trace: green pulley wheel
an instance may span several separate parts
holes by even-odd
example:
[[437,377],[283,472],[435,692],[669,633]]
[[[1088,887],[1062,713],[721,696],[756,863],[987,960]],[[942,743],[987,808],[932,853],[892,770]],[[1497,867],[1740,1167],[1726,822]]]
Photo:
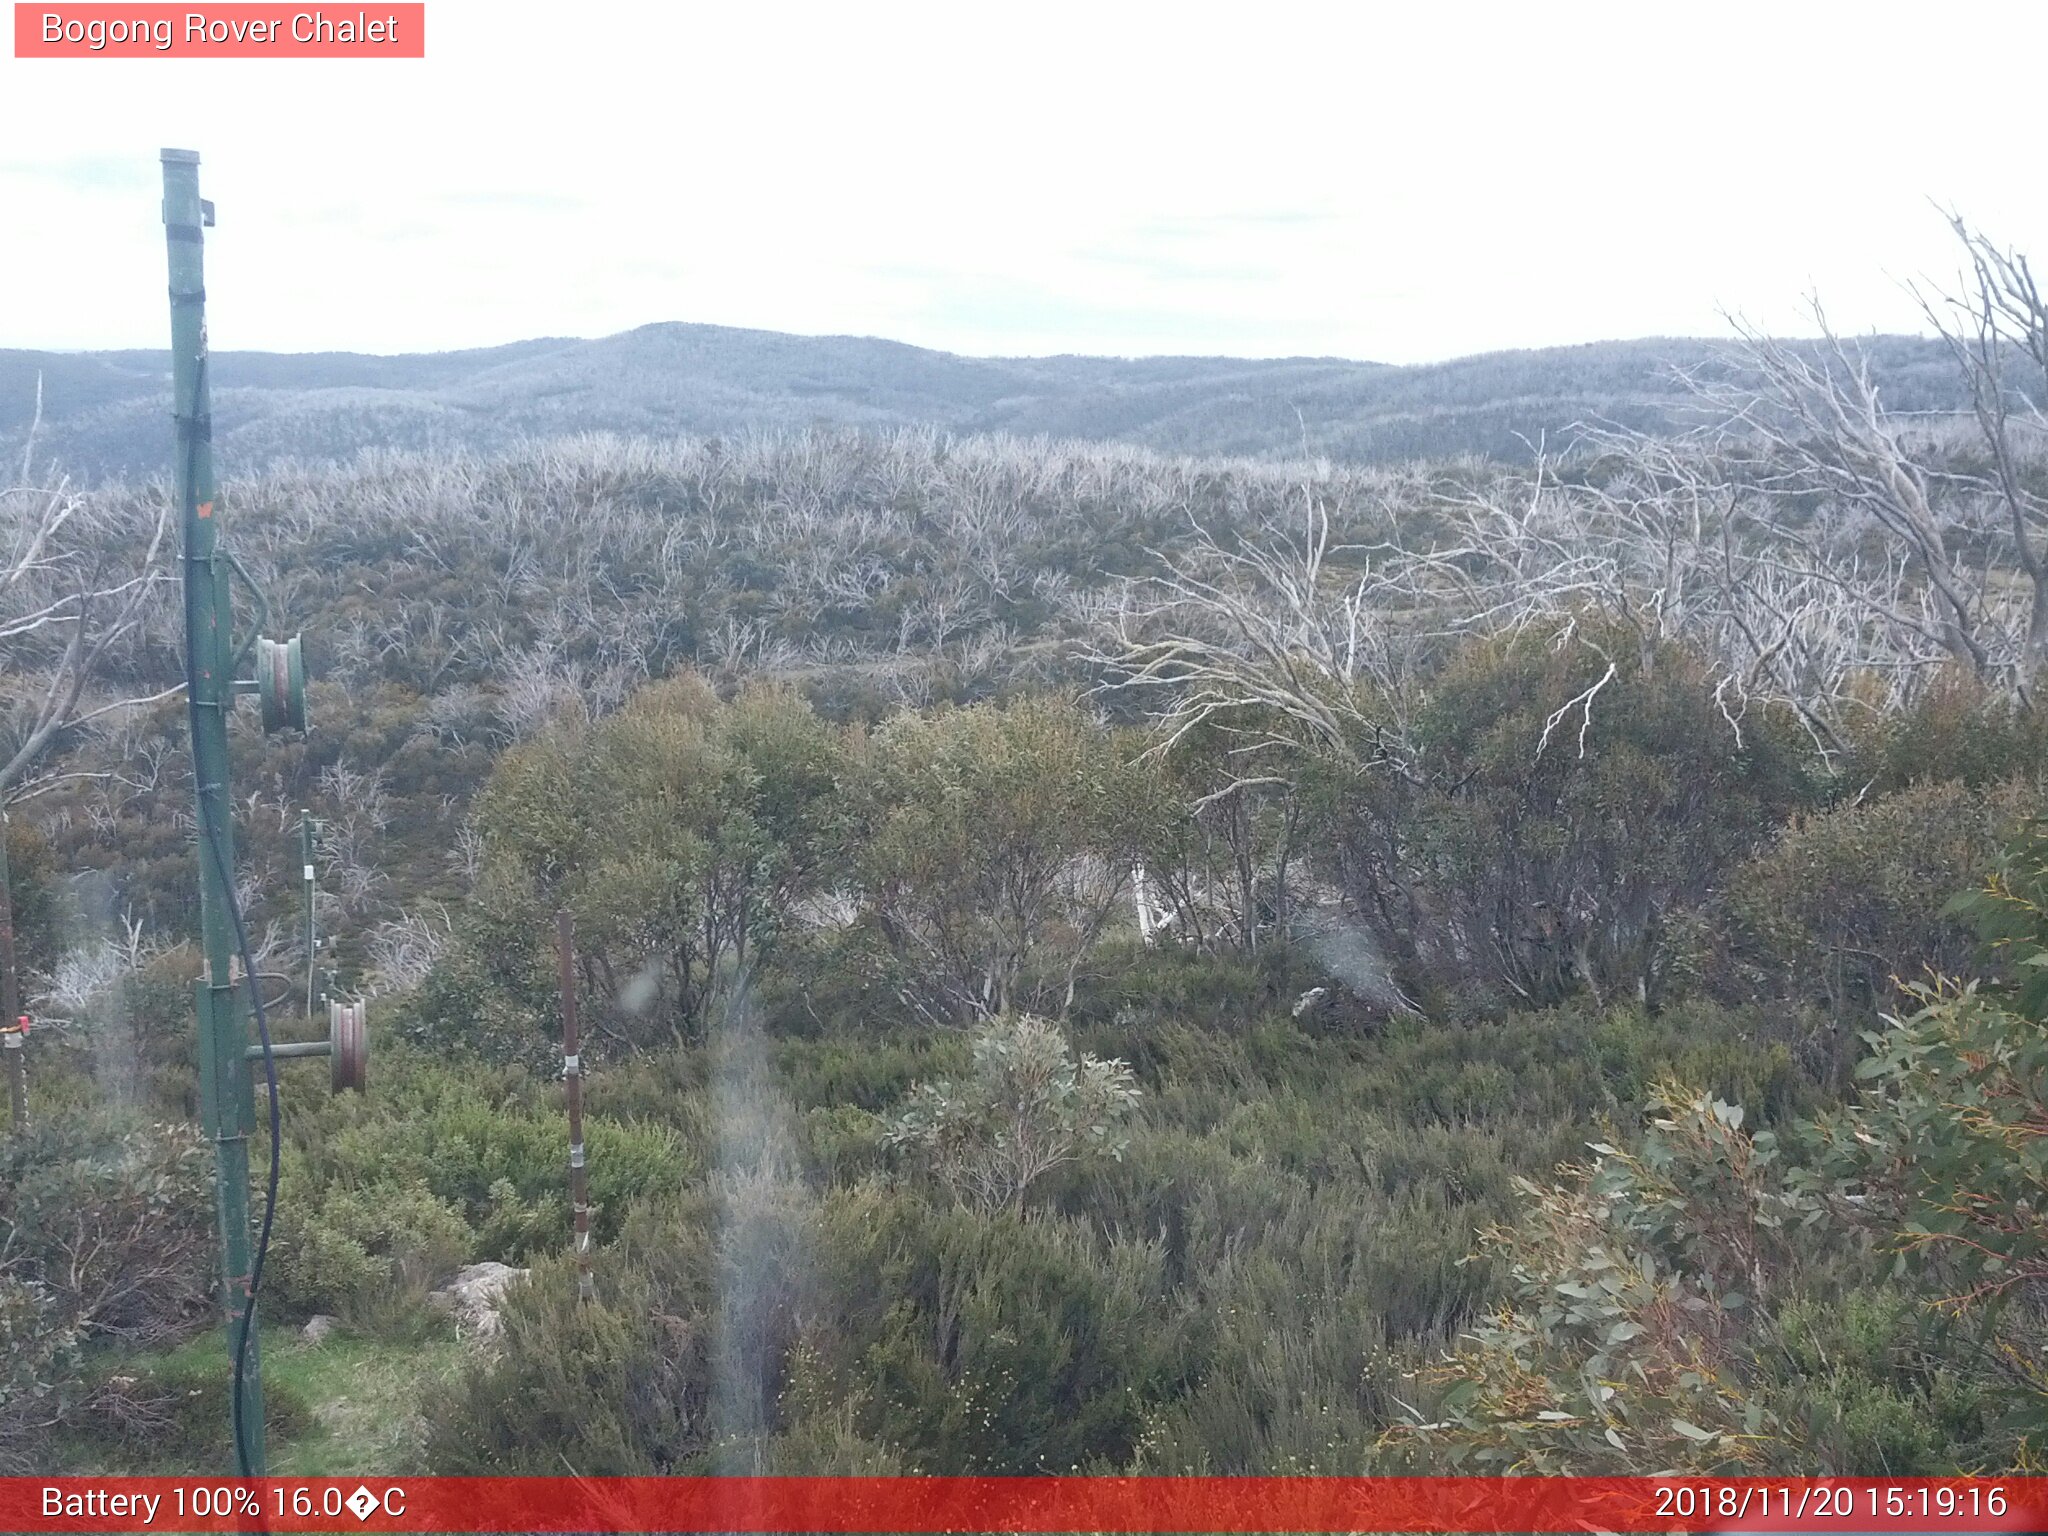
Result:
[[305,685],[300,636],[293,636],[287,641],[273,641],[263,637],[257,641],[256,674],[260,693],[263,727],[266,734],[307,729]]

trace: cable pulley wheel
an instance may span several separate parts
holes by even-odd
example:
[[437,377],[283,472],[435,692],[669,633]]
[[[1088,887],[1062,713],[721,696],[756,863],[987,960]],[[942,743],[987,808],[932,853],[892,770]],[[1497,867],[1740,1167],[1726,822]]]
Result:
[[365,1002],[359,1001],[352,1003],[330,1002],[330,1057],[331,1089],[336,1095],[345,1091],[364,1092],[366,1088],[368,1046]]
[[285,641],[258,638],[255,668],[260,697],[263,728],[266,734],[307,729],[305,680],[300,637],[294,636]]

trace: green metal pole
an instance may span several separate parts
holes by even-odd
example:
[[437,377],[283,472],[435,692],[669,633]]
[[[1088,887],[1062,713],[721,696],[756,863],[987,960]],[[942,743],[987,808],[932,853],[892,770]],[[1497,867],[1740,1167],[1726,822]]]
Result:
[[[233,970],[234,940],[226,880],[233,858],[227,718],[235,700],[228,561],[218,547],[217,487],[212,460],[202,235],[213,211],[199,196],[197,152],[167,149],[161,154],[170,285],[177,485],[181,504],[182,566],[199,840],[198,852],[205,972],[196,989],[202,1121],[216,1148],[216,1198],[228,1343],[232,1356],[249,1299],[252,1259],[248,1141],[255,1119],[251,1074],[245,1056],[250,1034],[246,1010]],[[253,1315],[244,1360],[240,1414],[249,1473],[261,1475],[265,1468],[260,1362]]]

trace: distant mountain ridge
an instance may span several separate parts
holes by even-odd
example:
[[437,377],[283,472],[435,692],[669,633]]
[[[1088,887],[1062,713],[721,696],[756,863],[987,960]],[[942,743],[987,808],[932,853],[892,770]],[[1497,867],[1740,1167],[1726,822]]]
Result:
[[[212,356],[215,438],[224,473],[247,473],[279,459],[346,460],[364,448],[495,450],[521,437],[595,431],[662,436],[810,426],[882,428],[906,425],[1130,443],[1170,453],[1256,455],[1310,451],[1357,463],[1462,455],[1526,456],[1528,442],[1594,416],[1647,428],[1670,424],[1681,396],[1669,370],[1709,359],[1719,344],[1695,339],[1650,339],[1489,354],[1435,364],[1399,366],[1332,358],[1106,357],[972,358],[869,337],[809,336],[669,322],[591,340],[546,338],[469,351],[396,355],[224,352]],[[0,447],[18,456],[42,376],[41,453],[88,480],[152,474],[169,458],[168,354],[150,351],[68,353],[0,350]],[[1961,403],[1949,358],[1936,340],[1893,336],[1863,340],[1889,403],[1904,409],[1953,408]]]

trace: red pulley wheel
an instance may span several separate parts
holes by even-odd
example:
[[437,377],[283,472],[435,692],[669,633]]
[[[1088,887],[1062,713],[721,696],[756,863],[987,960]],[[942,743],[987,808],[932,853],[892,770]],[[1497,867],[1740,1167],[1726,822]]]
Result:
[[366,1088],[367,1050],[366,1004],[359,1001],[353,1003],[330,1003],[330,1054],[331,1090],[337,1094],[346,1091],[364,1092]]

